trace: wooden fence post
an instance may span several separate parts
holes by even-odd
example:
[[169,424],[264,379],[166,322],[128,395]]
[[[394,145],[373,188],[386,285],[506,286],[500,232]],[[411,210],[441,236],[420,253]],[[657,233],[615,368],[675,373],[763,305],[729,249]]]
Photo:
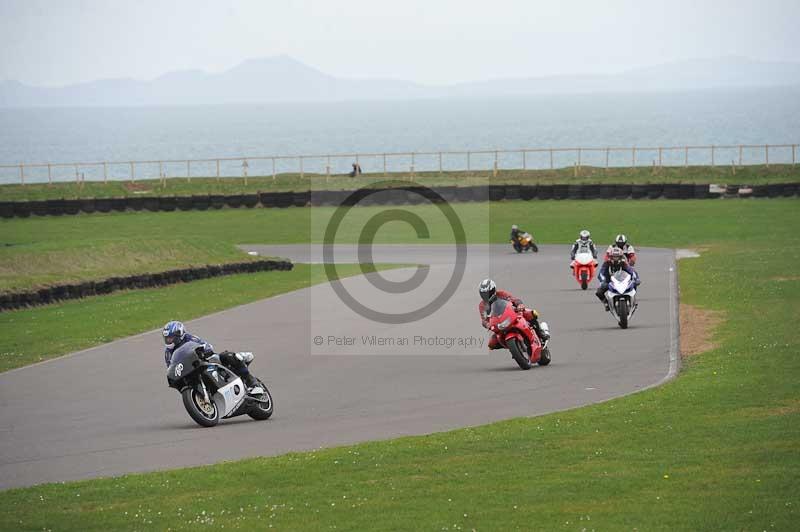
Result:
[[248,171],[249,165],[247,159],[244,159],[242,165],[244,180],[244,182],[245,188],[248,184]]

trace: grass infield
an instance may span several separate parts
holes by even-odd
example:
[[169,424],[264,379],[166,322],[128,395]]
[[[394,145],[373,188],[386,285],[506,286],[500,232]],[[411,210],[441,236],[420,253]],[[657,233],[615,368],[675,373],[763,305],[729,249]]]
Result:
[[[796,325],[800,317],[800,277],[794,272],[800,256],[800,212],[794,200],[718,202],[512,202],[492,205],[490,239],[501,242],[512,220],[533,231],[543,242],[567,242],[586,221],[600,242],[623,229],[638,245],[703,248],[701,257],[679,262],[681,302],[723,312],[724,320],[713,336],[719,347],[685,360],[680,377],[664,386],[602,404],[554,414],[429,435],[195,468],[5,491],[0,502],[0,530],[218,529],[359,530],[584,530],[793,530],[800,516],[800,396],[795,385],[800,366]],[[219,233],[241,228],[247,236],[247,219],[228,220]],[[294,241],[293,232],[276,229],[273,241]],[[467,206],[461,217],[468,220],[480,205]],[[386,233],[382,240],[405,239],[407,235]]]

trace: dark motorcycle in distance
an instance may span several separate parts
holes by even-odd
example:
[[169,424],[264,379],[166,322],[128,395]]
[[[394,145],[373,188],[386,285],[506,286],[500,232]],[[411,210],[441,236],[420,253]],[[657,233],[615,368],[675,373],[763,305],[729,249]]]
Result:
[[524,232],[518,234],[515,238],[511,240],[512,245],[514,249],[517,253],[521,253],[527,251],[538,252],[538,247],[535,243],[532,235],[528,232]]
[[181,394],[186,411],[195,422],[204,427],[211,427],[217,425],[220,419],[234,417],[246,414],[256,420],[266,420],[273,414],[273,401],[270,393],[262,381],[256,378],[259,385],[248,392],[247,388],[240,377],[223,365],[216,354],[204,358],[202,343],[188,342],[174,351],[167,373],[168,386],[177,389]]

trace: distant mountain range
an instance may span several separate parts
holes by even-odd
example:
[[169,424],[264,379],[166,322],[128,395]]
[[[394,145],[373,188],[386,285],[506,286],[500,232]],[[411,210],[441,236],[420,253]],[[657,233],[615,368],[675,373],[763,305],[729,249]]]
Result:
[[381,79],[350,79],[333,77],[285,55],[246,61],[217,75],[195,70],[171,72],[148,82],[128,79],[108,79],[57,87],[34,87],[15,81],[0,81],[0,107],[55,106],[118,106],[286,102],[291,101],[396,100],[427,98],[459,98],[602,92],[636,92],[800,85],[800,62],[766,62],[737,57],[685,61],[635,69],[612,75],[587,75],[501,79],[441,86],[429,86],[401,80]]

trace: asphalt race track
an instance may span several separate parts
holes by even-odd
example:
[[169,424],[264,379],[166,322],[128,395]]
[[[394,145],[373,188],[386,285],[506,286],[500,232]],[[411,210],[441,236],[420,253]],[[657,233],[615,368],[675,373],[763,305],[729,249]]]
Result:
[[[442,307],[420,321],[398,324],[378,323],[349,309],[328,283],[235,308],[188,322],[188,329],[212,342],[218,349],[251,350],[257,355],[251,369],[269,385],[275,400],[275,413],[271,420],[257,423],[246,416],[225,420],[213,429],[198,428],[184,410],[178,393],[166,386],[160,331],[152,331],[40,364],[0,374],[0,489],[211,463],[228,460],[445,430],[521,416],[531,416],[601,401],[656,385],[673,376],[677,368],[677,292],[672,249],[640,249],[637,267],[641,275],[640,306],[628,330],[620,330],[590,291],[582,292],[568,270],[568,246],[543,246],[540,253],[518,255],[507,246],[468,246],[464,277]],[[479,324],[477,283],[488,275],[539,310],[552,329],[552,365],[521,371],[506,351],[486,351],[487,333]],[[452,274],[454,249],[447,246],[375,246],[375,262],[431,265],[420,272],[421,286],[398,295],[379,291],[365,275],[345,279],[341,285],[360,303],[383,312],[412,312],[435,298]],[[247,246],[263,254],[313,262],[322,260],[318,246]],[[392,283],[409,279],[416,269],[405,268],[381,274]],[[356,262],[356,249],[336,247],[336,262]]]

